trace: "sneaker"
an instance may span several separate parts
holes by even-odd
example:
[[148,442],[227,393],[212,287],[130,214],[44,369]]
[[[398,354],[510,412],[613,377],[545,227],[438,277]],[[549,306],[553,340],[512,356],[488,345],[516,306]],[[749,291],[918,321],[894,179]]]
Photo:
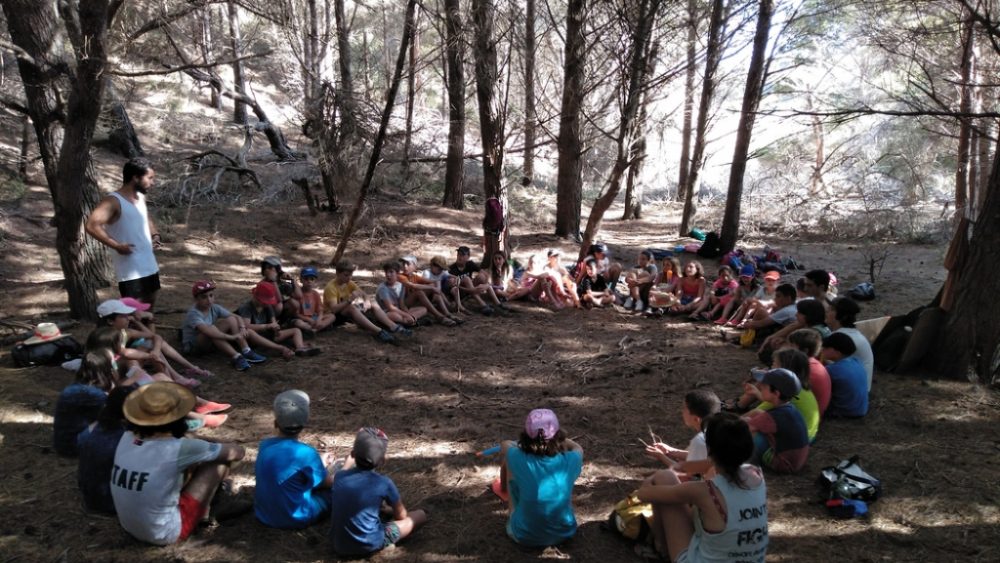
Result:
[[394,343],[395,339],[390,333],[383,329],[374,337],[381,342],[386,343]]
[[392,332],[401,336],[408,337],[413,336],[413,331],[406,327],[397,324],[396,328]]
[[232,410],[232,405],[225,403],[218,403],[209,401],[196,407],[194,411],[199,414],[217,414],[227,412]]
[[315,356],[321,353],[321,348],[309,347],[307,348],[302,348],[298,349],[294,352],[296,356],[301,356],[310,357]]
[[268,358],[256,352],[249,348],[248,351],[242,353],[242,357],[248,362],[252,364],[262,363],[268,360]]
[[225,423],[229,416],[225,414],[210,414],[204,416],[204,427],[209,428],[216,428],[220,426]]
[[493,308],[487,305],[481,308],[480,311],[483,315],[487,316],[491,316],[494,312]]
[[644,302],[640,299],[635,302],[634,311],[639,312],[641,312],[645,310],[645,306]]
[[623,304],[624,308],[629,309],[633,309],[634,302],[632,297],[628,297]]
[[185,420],[187,425],[188,431],[195,431],[203,427],[205,423],[200,419],[190,418]]
[[251,367],[247,359],[242,355],[232,358],[232,364],[235,369],[242,372],[247,370]]

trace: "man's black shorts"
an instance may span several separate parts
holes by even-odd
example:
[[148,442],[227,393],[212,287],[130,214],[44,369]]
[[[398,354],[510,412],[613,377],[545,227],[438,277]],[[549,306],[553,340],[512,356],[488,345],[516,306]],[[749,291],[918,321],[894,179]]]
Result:
[[158,272],[142,278],[119,282],[118,286],[121,297],[131,297],[141,301],[148,301],[145,299],[152,295],[161,288],[160,280]]

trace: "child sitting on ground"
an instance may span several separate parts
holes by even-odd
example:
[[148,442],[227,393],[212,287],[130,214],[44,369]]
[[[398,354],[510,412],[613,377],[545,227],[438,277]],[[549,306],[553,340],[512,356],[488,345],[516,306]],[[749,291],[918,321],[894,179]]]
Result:
[[751,294],[743,299],[741,305],[733,315],[727,326],[734,326],[741,329],[746,327],[746,323],[756,317],[759,311],[770,311],[773,304],[777,286],[781,276],[779,272],[773,270],[765,273],[763,277],[763,284],[755,289]]
[[734,296],[735,291],[738,286],[738,282],[733,279],[733,272],[731,267],[724,265],[718,269],[718,278],[712,285],[708,295],[708,299],[703,299],[699,307],[694,310],[689,318],[696,320],[701,320],[712,321],[716,315],[721,313],[723,308]]
[[796,288],[790,284],[781,284],[776,289],[772,312],[761,309],[756,310],[754,319],[743,323],[744,328],[756,330],[756,338],[761,339],[794,322],[797,314],[796,303]]
[[760,399],[774,405],[769,411],[753,410],[743,416],[754,435],[754,463],[781,473],[792,473],[800,471],[807,461],[809,449],[809,440],[805,422],[801,413],[789,402],[801,392],[800,380],[794,373],[786,369],[779,368],[767,370],[753,370],[752,374],[758,385]]
[[428,269],[420,274],[423,278],[435,284],[444,296],[445,309],[453,310],[459,314],[469,314],[469,311],[462,305],[462,295],[461,288],[462,278],[458,277],[453,277],[448,271],[447,259],[443,256],[437,255],[431,258]]
[[725,304],[715,324],[726,326],[735,326],[736,322],[732,322],[735,317],[733,311],[741,308],[744,301],[749,298],[757,289],[756,271],[753,264],[746,264],[742,266],[738,279],[738,285],[733,293],[733,297]]
[[[279,296],[274,292],[274,285],[265,281],[261,281],[251,291],[251,299],[237,309],[237,314],[242,318],[248,334],[248,339],[253,340],[255,345],[277,352],[286,360],[294,356],[315,356],[322,351],[318,348],[305,346],[301,329],[296,327],[290,328],[282,328],[278,322],[273,307],[280,302]],[[281,344],[290,340],[294,347],[294,351]]]
[[[367,556],[394,545],[410,535],[427,521],[427,514],[422,510],[407,511],[396,486],[391,479],[375,471],[383,465],[386,454],[388,439],[379,428],[362,428],[356,436],[351,456],[356,466],[335,473],[331,494],[332,510],[329,537],[334,553],[341,556]],[[391,521],[384,522],[380,516],[384,505],[392,509]]]
[[685,265],[683,272],[684,274],[678,281],[676,287],[678,298],[678,302],[669,308],[670,312],[674,314],[690,313],[700,306],[701,302],[705,297],[706,289],[706,282],[704,276],[704,270],[702,265],[698,260],[694,260]]
[[77,449],[80,455],[77,472],[77,481],[86,511],[114,515],[115,509],[111,495],[110,484],[115,452],[121,437],[125,433],[124,418],[122,409],[125,398],[135,387],[116,387],[108,394],[107,399],[95,422],[80,432],[76,438]]
[[[646,455],[660,461],[679,474],[681,480],[687,480],[692,476],[708,474],[712,468],[712,464],[708,457],[704,433],[704,423],[707,418],[720,411],[721,401],[713,391],[706,389],[697,389],[685,394],[682,412],[682,418],[685,426],[697,434],[689,442],[686,450],[677,449],[661,442],[656,442],[646,447]],[[656,476],[655,472],[644,483],[651,483]]]
[[649,294],[657,278],[658,270],[653,258],[652,252],[643,249],[639,254],[636,265],[625,275],[625,281],[629,294],[624,303],[624,308],[640,313],[645,312],[649,299]]
[[507,300],[513,299],[510,295],[513,283],[513,274],[511,266],[504,251],[498,250],[492,255],[487,278],[490,286],[497,297]]
[[567,269],[560,263],[561,253],[560,249],[553,248],[548,251],[547,256],[547,264],[545,270],[550,276],[552,280],[551,287],[553,298],[558,298],[560,303],[559,308],[564,305],[569,306],[571,305],[577,308],[581,308],[576,286]]
[[441,289],[431,281],[417,274],[417,258],[412,255],[406,255],[399,259],[400,269],[397,275],[398,279],[406,289],[405,300],[409,306],[421,306],[442,325],[452,327],[462,323],[463,319],[452,314],[448,307]]
[[587,308],[595,306],[600,307],[614,303],[615,298],[603,277],[597,273],[597,267],[595,259],[588,259],[584,264],[584,275],[577,285],[577,290],[580,301]]
[[529,413],[524,422],[524,429],[517,443],[505,440],[501,445],[501,464],[500,477],[492,489],[502,498],[509,496],[510,514],[506,527],[507,535],[520,545],[539,547],[557,545],[573,537],[578,527],[571,502],[573,487],[582,470],[583,449],[565,435],[554,412],[548,409],[535,409]]
[[795,303],[796,315],[794,321],[782,327],[765,339],[758,350],[758,358],[766,364],[770,362],[770,357],[773,351],[784,345],[788,335],[797,330],[805,328],[811,328],[817,331],[823,338],[830,334],[830,330],[825,324],[826,311],[820,301],[810,298],[800,300]]
[[310,330],[318,332],[332,327],[337,317],[329,312],[325,311],[324,306],[323,296],[316,286],[318,275],[317,269],[311,266],[302,268],[300,273],[301,295],[298,314],[299,318],[308,324]]
[[395,262],[388,262],[383,265],[384,281],[376,288],[376,302],[385,313],[388,319],[405,327],[415,326],[427,313],[427,309],[419,306],[407,307],[407,289],[399,279],[399,265]]
[[[820,411],[816,397],[810,388],[809,369],[809,358],[803,353],[795,348],[787,347],[776,352],[773,357],[772,368],[783,368],[792,372],[798,377],[801,391],[790,402],[801,414],[807,430],[807,435],[811,444],[815,441],[820,423]],[[745,391],[744,396],[739,400],[741,405],[751,405],[756,403],[756,410],[770,410],[774,405],[761,399],[759,385],[749,384],[744,387]]]
[[665,309],[670,307],[678,302],[678,285],[682,272],[679,260],[674,257],[668,256],[663,258],[656,282],[649,292],[649,307],[653,309],[653,314],[662,315]]
[[809,388],[815,395],[821,418],[825,413],[831,401],[831,382],[829,374],[826,368],[819,359],[822,348],[822,338],[818,332],[812,329],[800,329],[795,331],[788,336],[786,347],[797,349],[808,357],[809,367]]
[[858,359],[853,356],[856,350],[854,343],[849,335],[838,332],[830,335],[823,340],[821,356],[826,365],[831,383],[831,401],[826,413],[827,417],[847,417],[854,418],[866,416],[868,410],[868,396],[867,377],[864,367]]
[[208,353],[213,350],[218,350],[227,356],[237,371],[245,371],[253,364],[265,362],[267,358],[250,349],[249,341],[257,345],[266,339],[248,330],[243,319],[236,315],[232,315],[229,311],[214,301],[216,284],[208,280],[199,280],[192,285],[192,292],[195,302],[186,315],[182,330],[182,348],[185,355]]
[[[508,308],[500,299],[490,281],[489,273],[481,269],[480,265],[470,259],[470,249],[465,246],[459,246],[456,252],[456,261],[448,266],[448,273],[457,279],[461,293],[472,296],[478,305],[481,313],[488,316],[498,309],[502,312],[507,312]],[[484,297],[489,300],[492,305],[486,303]]]
[[[325,310],[334,316],[337,324],[352,322],[375,337],[379,342],[391,343],[395,341],[393,334],[407,336],[413,335],[410,330],[392,320],[378,303],[367,296],[364,291],[351,279],[356,266],[346,261],[342,261],[337,264],[335,278],[324,288],[323,299]],[[376,321],[386,328],[376,325],[375,321]]]

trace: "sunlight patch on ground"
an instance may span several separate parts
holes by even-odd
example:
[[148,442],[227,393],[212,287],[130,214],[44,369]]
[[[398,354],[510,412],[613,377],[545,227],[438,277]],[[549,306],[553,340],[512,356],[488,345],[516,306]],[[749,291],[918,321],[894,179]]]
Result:
[[0,424],[30,424],[34,423],[43,424],[51,424],[54,418],[49,414],[19,406],[6,406],[0,409]]

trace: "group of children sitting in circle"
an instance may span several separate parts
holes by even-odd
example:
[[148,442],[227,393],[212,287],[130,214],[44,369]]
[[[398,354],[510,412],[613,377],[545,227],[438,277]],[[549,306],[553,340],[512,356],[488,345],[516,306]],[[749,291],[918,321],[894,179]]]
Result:
[[[559,263],[559,253],[550,251],[544,268],[532,257],[521,272],[500,252],[481,268],[469,259],[469,249],[462,246],[450,267],[438,256],[421,276],[411,255],[383,266],[384,279],[372,299],[351,280],[353,265],[338,263],[335,278],[319,293],[315,268],[302,268],[298,283],[283,276],[280,260],[269,256],[262,261],[262,279],[235,315],[214,302],[215,283],[200,280],[191,287],[195,303],[184,319],[180,352],[158,335],[148,305],[130,298],[106,301],[98,307],[99,325],[89,336],[75,383],[63,390],[56,405],[53,440],[58,454],[79,455],[78,482],[87,510],[117,514],[123,528],[142,541],[163,546],[185,539],[202,523],[252,508],[225,491],[230,467],[246,455],[243,446],[184,437],[189,431],[222,425],[233,406],[200,398],[191,391],[210,373],[185,359],[184,354],[221,350],[239,371],[267,359],[253,348],[288,358],[320,352],[304,343],[306,335],[351,321],[384,342],[412,334],[409,329],[430,316],[446,326],[460,322],[466,296],[485,314],[508,310],[508,301],[523,298],[559,307],[616,305],[655,316],[659,310],[721,321],[757,331],[760,355],[771,367],[751,371],[738,396],[728,402],[704,387],[686,394],[681,419],[696,435],[684,451],[654,439],[646,454],[667,466],[646,478],[636,497],[653,505],[654,556],[680,560],[764,560],[767,544],[766,489],[761,467],[786,474],[802,470],[823,418],[865,416],[873,364],[870,344],[854,324],[860,309],[852,299],[832,296],[828,272],[808,271],[798,285],[780,284],[781,274],[766,271],[759,286],[755,270],[744,268],[736,281],[729,266],[720,267],[718,279],[709,286],[696,260],[682,268],[675,258],[664,259],[659,271],[646,250],[627,271],[609,261],[604,245],[595,245],[574,276]],[[253,509],[259,521],[274,528],[299,529],[329,516],[331,548],[339,555],[367,555],[397,543],[427,521],[426,511],[406,509],[392,480],[376,471],[385,461],[388,439],[382,430],[364,427],[357,432],[350,457],[339,461],[297,440],[309,420],[309,395],[292,389],[278,395],[273,404],[275,436],[261,442],[255,466],[256,484]],[[490,488],[510,505],[506,531],[513,541],[526,546],[554,546],[574,536],[577,525],[572,505],[572,487],[582,471],[583,449],[567,436],[553,410],[536,408],[527,415],[519,440],[500,444],[500,476]],[[622,274],[626,296],[616,292]]]

